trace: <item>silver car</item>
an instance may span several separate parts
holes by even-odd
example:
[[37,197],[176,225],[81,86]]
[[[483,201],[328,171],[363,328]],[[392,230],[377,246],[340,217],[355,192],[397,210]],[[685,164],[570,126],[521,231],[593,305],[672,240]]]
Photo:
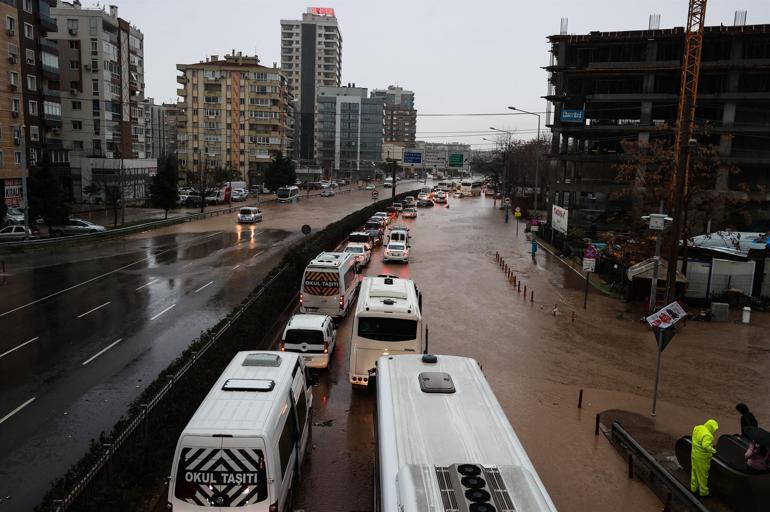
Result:
[[[0,229],[0,242],[4,242],[24,240],[25,238],[25,230],[24,226],[10,225]],[[27,227],[27,238],[36,240],[37,236],[33,234],[31,230]]]
[[24,213],[20,208],[11,207],[7,209],[5,217],[5,225],[24,225]]
[[68,235],[74,235],[89,234],[106,231],[105,227],[82,219],[70,218],[64,224],[51,227],[51,236],[58,237]]

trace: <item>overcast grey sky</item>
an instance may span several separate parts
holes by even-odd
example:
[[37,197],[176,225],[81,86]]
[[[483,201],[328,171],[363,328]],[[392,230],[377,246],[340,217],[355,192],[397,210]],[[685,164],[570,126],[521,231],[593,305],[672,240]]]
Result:
[[[569,33],[647,29],[649,13],[661,14],[661,29],[685,25],[688,0],[477,0],[473,1],[439,0],[325,0],[316,2],[289,0],[112,0],[119,4],[119,15],[137,25],[145,36],[146,95],[161,101],[176,101],[176,64],[197,62],[210,54],[224,55],[234,49],[259,56],[263,65],[280,64],[280,19],[301,19],[301,14],[310,6],[334,7],[343,36],[342,81],[371,89],[396,84],[415,91],[418,113],[484,113],[505,112],[508,104],[533,111],[545,111],[546,73],[541,68],[549,63],[547,36],[559,32],[561,16],[569,19]],[[498,116],[492,117],[418,117],[418,139],[484,144],[481,137],[495,138],[490,135],[465,136],[438,132],[471,132],[488,130],[490,126],[517,131],[522,138],[532,137],[538,120],[533,116]],[[706,25],[732,24],[735,9],[748,10],[747,24],[770,24],[770,0],[709,0]],[[83,0],[84,8],[96,3]]]

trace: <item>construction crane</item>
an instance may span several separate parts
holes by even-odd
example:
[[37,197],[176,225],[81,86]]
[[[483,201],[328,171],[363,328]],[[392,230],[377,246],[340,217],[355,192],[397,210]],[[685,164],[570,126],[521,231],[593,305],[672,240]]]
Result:
[[685,214],[685,196],[687,192],[691,152],[697,144],[694,138],[695,114],[705,23],[705,17],[707,0],[689,0],[688,18],[684,36],[684,51],[677,114],[674,150],[674,163],[672,177],[672,194],[670,203],[673,209],[672,214],[671,240],[666,285],[666,304],[672,302],[676,294],[676,281],[679,246],[683,229],[683,218]]

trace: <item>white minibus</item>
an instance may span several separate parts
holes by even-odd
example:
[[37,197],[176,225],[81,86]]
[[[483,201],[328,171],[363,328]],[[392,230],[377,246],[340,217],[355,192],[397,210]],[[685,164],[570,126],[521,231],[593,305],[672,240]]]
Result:
[[482,182],[477,180],[463,180],[460,185],[460,191],[466,196],[480,196],[482,188]]
[[377,363],[377,394],[375,420],[375,512],[421,512],[431,510],[556,512],[555,507],[547,491],[476,361],[466,357],[417,355],[382,356]]
[[299,188],[296,186],[285,186],[279,188],[276,192],[277,200],[279,203],[283,203],[294,202],[299,201],[301,197]]
[[362,282],[353,325],[350,346],[349,382],[355,386],[366,387],[375,375],[376,360],[382,355],[403,354],[418,354],[427,349],[427,328],[423,327],[422,306],[422,298],[413,281],[392,276],[381,276],[377,277],[365,277]]
[[198,408],[180,435],[174,455],[168,493],[168,510],[183,512],[210,510],[249,512],[270,512],[291,510],[293,483],[299,476],[305,453],[309,450],[312,424],[312,394],[301,355],[283,352],[246,351],[237,353]]
[[344,317],[354,303],[359,285],[357,274],[356,254],[341,252],[323,252],[310,262],[304,272],[300,292],[300,312],[326,315],[336,318]]

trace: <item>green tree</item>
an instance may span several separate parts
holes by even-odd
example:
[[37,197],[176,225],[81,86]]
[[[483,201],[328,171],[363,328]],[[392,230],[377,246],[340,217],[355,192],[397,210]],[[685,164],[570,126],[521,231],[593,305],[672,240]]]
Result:
[[87,197],[88,195],[89,200],[93,200],[93,196],[97,194],[101,191],[101,189],[96,183],[92,183],[83,188],[83,192]]
[[168,219],[168,211],[177,205],[179,198],[177,186],[178,182],[178,161],[175,155],[164,156],[158,159],[158,169],[156,174],[153,178],[150,189],[151,193],[151,200],[154,207],[161,208],[165,211],[165,218]]
[[69,215],[70,209],[65,201],[66,195],[60,181],[46,162],[40,166],[30,169],[30,176],[28,182],[29,206],[29,218],[34,219],[41,217],[50,231],[51,226],[64,223]]
[[265,173],[264,184],[269,190],[274,191],[283,186],[294,185],[296,178],[296,165],[291,159],[283,157],[282,153],[279,153],[267,169]]

